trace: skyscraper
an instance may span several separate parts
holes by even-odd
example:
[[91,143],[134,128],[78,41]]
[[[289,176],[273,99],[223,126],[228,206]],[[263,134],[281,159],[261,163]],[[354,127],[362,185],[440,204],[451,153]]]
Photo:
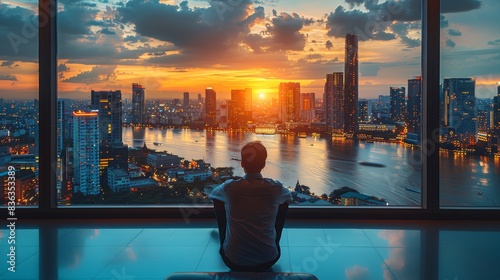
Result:
[[279,90],[279,104],[280,110],[279,114],[281,122],[285,123],[286,122],[300,122],[300,83],[289,82],[287,83],[280,83]]
[[57,100],[57,146],[56,150],[57,154],[57,163],[56,176],[57,180],[56,183],[57,195],[59,198],[62,193],[62,153],[64,137],[64,129],[65,121],[64,123],[65,109],[65,100]]
[[105,175],[104,170],[106,168],[110,165],[110,162],[114,160],[113,146],[122,146],[122,105],[121,92],[120,90],[114,91],[97,91],[91,90],[91,110],[97,110],[99,116],[99,120],[98,124],[99,128],[99,157],[100,163],[99,163],[101,175]]
[[359,111],[358,117],[358,121],[361,122],[368,122],[369,120],[369,111],[368,100],[364,99],[362,99],[358,101],[359,106],[358,107],[358,113]]
[[390,117],[392,121],[397,122],[405,122],[406,108],[405,91],[405,87],[397,88],[399,87],[390,87]]
[[445,98],[449,98],[449,103],[445,103],[445,111],[447,114],[445,117],[445,124],[454,129],[455,139],[465,144],[470,143],[475,143],[477,138],[478,125],[477,120],[477,113],[475,93],[475,78],[444,78],[443,89]]
[[184,92],[183,95],[183,107],[186,108],[184,109],[189,108],[189,103],[190,99],[189,98],[189,92]]
[[85,112],[81,111],[73,112],[74,128],[73,146],[74,156],[74,192],[80,192],[86,195],[94,195],[100,193],[99,155],[99,117],[97,111]]
[[422,98],[421,94],[422,84],[421,77],[419,76],[408,80],[408,91],[407,114],[407,123],[408,133],[420,135],[421,134],[420,130],[421,124],[421,108]]
[[216,122],[216,94],[215,90],[211,87],[207,87],[205,91],[205,124],[206,126],[211,127],[215,126]]
[[344,130],[348,138],[351,134],[353,138],[356,138],[358,129],[358,111],[357,113],[358,105],[358,35],[347,34],[345,40],[345,63],[344,102]]
[[243,90],[231,90],[231,100],[229,110],[229,121],[230,127],[235,128],[241,128],[245,127],[248,122],[251,121],[252,115],[251,107],[252,105],[252,88],[247,88]]
[[136,124],[140,124],[144,123],[145,119],[145,88],[144,88],[140,85],[136,83],[132,83],[132,123]]
[[498,91],[497,96],[494,97],[493,102],[493,126],[496,138],[497,138],[497,143],[500,144],[500,81],[498,84]]
[[334,133],[344,133],[344,95],[343,72],[334,72],[336,73],[326,75],[325,90],[325,109],[327,132],[331,134]]
[[307,122],[311,122],[315,117],[315,93],[302,93],[301,96],[301,120]]

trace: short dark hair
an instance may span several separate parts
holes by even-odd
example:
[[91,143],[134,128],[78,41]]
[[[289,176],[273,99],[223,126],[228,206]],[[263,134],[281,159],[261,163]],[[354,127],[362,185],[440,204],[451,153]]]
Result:
[[248,173],[257,173],[261,171],[265,167],[265,163],[267,158],[267,151],[260,141],[253,141],[248,143],[241,149],[241,153],[242,165]]

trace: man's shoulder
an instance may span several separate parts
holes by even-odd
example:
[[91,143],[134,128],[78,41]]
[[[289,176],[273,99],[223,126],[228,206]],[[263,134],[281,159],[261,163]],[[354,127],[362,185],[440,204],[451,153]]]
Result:
[[264,178],[265,181],[271,185],[276,186],[282,187],[283,185],[280,181],[269,178]]

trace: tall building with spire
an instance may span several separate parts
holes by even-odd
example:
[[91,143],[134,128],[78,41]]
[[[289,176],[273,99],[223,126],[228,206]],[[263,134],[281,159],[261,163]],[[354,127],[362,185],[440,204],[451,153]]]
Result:
[[340,134],[344,132],[344,95],[343,72],[334,72],[336,73],[326,75],[325,90],[325,102],[324,104],[325,108],[325,112],[327,131],[330,135],[334,133]]
[[137,124],[141,124],[145,122],[145,88],[143,88],[140,84],[134,83],[132,85],[132,123]]
[[345,73],[344,92],[344,131],[348,137],[352,135],[354,139],[357,137],[358,125],[358,77],[358,36],[353,34],[347,34],[345,40],[345,68],[344,75]]

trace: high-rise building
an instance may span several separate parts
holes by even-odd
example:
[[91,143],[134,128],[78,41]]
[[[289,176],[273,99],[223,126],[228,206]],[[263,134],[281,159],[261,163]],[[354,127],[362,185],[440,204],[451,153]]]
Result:
[[145,88],[143,88],[140,84],[134,83],[132,85],[132,123],[136,124],[140,124],[144,123],[145,119]]
[[407,114],[407,125],[408,133],[416,134],[417,135],[422,135],[420,130],[421,126],[421,115],[422,93],[422,84],[421,77],[419,76],[408,80],[408,91]]
[[73,112],[74,127],[73,148],[74,154],[73,158],[74,162],[74,192],[80,192],[86,195],[94,195],[100,193],[99,153],[99,116],[97,111],[84,112],[82,111]]
[[189,92],[184,92],[183,95],[183,107],[185,108],[189,108]]
[[494,97],[493,102],[493,120],[492,125],[496,142],[495,142],[498,149],[499,151],[500,149],[500,81],[498,84],[498,92],[497,96]]
[[358,121],[361,122],[368,122],[369,120],[369,111],[368,100],[364,99],[362,99],[358,101]]
[[390,87],[390,118],[395,122],[404,122],[406,113],[405,87]]
[[302,93],[301,96],[301,120],[307,122],[312,122],[315,117],[315,93]]
[[357,113],[358,105],[358,35],[347,34],[345,40],[345,64],[344,101],[344,130],[348,138],[351,134],[356,139],[358,127],[358,111]]
[[65,100],[57,100],[57,144],[56,150],[57,154],[56,183],[57,196],[60,197],[62,192],[62,153],[64,137],[64,129],[65,121],[64,123],[65,111]]
[[91,90],[91,110],[97,110],[99,117],[99,144],[100,174],[105,176],[104,169],[110,165],[110,162],[114,160],[114,156],[112,150],[112,146],[122,146],[122,105],[121,92],[120,90],[114,91],[97,91]]
[[300,83],[290,82],[286,83],[280,83],[279,89],[279,93],[280,121],[284,123],[287,122],[300,122]]
[[206,126],[211,127],[215,126],[216,122],[216,94],[215,90],[211,87],[207,87],[205,91],[205,124]]
[[248,122],[251,121],[251,117],[252,111],[251,112],[252,100],[252,89],[248,88],[242,90],[231,90],[231,99],[229,111],[229,126],[233,128],[241,128],[245,127]]
[[325,109],[327,132],[331,134],[332,133],[344,133],[344,95],[343,72],[334,72],[336,73],[326,75],[325,92]]
[[477,113],[475,93],[475,78],[444,78],[443,89],[445,98],[449,99],[449,103],[445,102],[445,112],[447,113],[445,117],[445,125],[446,125],[454,130],[455,139],[465,144],[471,143],[475,143],[477,139],[478,126],[477,119]]

